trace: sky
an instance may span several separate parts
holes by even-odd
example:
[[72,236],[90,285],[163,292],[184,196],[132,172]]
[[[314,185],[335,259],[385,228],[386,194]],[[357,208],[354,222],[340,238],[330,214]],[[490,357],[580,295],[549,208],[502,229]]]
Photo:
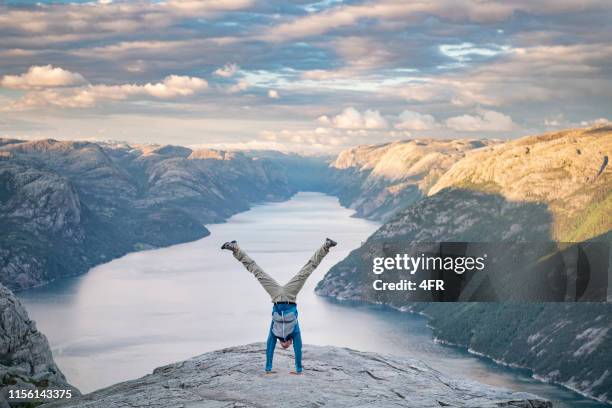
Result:
[[235,149],[272,149],[310,153],[329,153],[360,144],[382,143],[419,137],[508,139],[562,128],[598,125],[612,118],[612,2],[606,0],[518,0],[498,1],[472,0],[277,1],[241,0],[197,0],[65,2],[59,1],[0,1],[0,138],[108,140]]

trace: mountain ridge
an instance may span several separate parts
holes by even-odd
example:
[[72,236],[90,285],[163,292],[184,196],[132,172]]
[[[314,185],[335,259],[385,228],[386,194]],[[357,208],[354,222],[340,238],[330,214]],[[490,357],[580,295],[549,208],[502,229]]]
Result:
[[91,267],[134,250],[190,241],[209,235],[204,223],[221,222],[237,212],[246,210],[254,202],[286,199],[293,193],[282,174],[270,161],[251,159],[239,153],[229,153],[226,160],[218,160],[209,156],[188,158],[194,151],[179,147],[134,147],[127,144],[98,144],[90,142],[60,142],[53,139],[34,141],[0,140],[0,224],[8,233],[0,237],[0,281],[15,290],[41,285],[57,278],[82,273]]
[[408,206],[426,195],[433,184],[456,162],[475,150],[500,143],[495,140],[465,139],[411,139],[376,145],[362,145],[342,151],[330,165],[335,171],[330,192],[339,197],[341,204],[356,210],[356,216],[379,220],[389,219],[397,210]]
[[[483,303],[453,304],[417,303],[404,294],[382,293],[371,290],[371,259],[377,256],[386,256],[390,243],[406,252],[417,247],[416,242],[481,242],[506,243],[508,250],[514,244],[552,241],[561,237],[579,240],[599,240],[610,245],[610,197],[612,193],[612,172],[608,166],[601,166],[612,147],[612,128],[603,126],[536,136],[529,136],[507,143],[473,151],[457,162],[434,185],[427,196],[398,211],[357,249],[330,270],[315,289],[319,295],[343,299],[359,300],[386,304],[399,309],[422,311],[432,317],[430,323],[438,337],[446,341],[467,347],[507,363],[521,363],[533,370],[535,375],[568,386],[594,398],[611,401],[612,378],[608,369],[612,364],[610,349],[612,345],[612,312],[608,303],[551,305],[543,315],[539,304],[523,305],[510,303],[498,304]],[[533,347],[528,342],[529,337],[538,335],[538,327],[545,331],[550,345],[538,355],[523,352]],[[600,340],[585,359],[577,353],[586,341],[588,333],[600,333]],[[591,151],[601,152],[596,163],[581,160],[575,167],[561,151],[570,157],[579,156],[577,149],[582,154]],[[526,177],[521,196],[503,195]],[[513,329],[503,343],[499,344],[496,331],[488,328]],[[567,177],[549,187],[551,169],[556,177]],[[540,321],[540,326],[528,324],[522,319],[527,316]],[[581,183],[573,188],[564,188],[569,180],[577,180]],[[544,160],[538,160],[535,153],[542,149]],[[589,212],[586,218],[580,210],[582,203]],[[533,183],[541,172],[543,184]],[[557,323],[559,335],[550,335]],[[549,167],[545,158],[554,156]],[[596,316],[585,312],[589,307]],[[487,344],[497,345],[489,350]],[[480,324],[474,316],[481,316]]]

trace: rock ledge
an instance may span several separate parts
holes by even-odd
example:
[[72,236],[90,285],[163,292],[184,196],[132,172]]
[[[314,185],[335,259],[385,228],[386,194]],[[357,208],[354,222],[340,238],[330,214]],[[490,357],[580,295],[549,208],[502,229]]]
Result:
[[287,375],[293,364],[293,353],[286,350],[277,350],[275,357],[276,374],[266,375],[262,371],[265,349],[262,342],[210,352],[184,361],[158,368],[153,373],[138,379],[117,384],[70,401],[51,403],[44,407],[180,407],[187,408],[262,407],[393,407],[407,406],[412,407],[553,407],[550,402],[527,393],[517,393],[467,381],[452,379],[416,360],[334,347],[304,346],[305,373],[301,376]]

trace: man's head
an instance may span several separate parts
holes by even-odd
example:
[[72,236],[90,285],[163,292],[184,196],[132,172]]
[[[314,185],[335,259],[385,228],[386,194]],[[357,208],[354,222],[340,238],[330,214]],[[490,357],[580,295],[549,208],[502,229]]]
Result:
[[281,339],[280,338],[280,343],[283,348],[286,349],[290,346],[292,345],[292,339],[290,338],[285,340]]

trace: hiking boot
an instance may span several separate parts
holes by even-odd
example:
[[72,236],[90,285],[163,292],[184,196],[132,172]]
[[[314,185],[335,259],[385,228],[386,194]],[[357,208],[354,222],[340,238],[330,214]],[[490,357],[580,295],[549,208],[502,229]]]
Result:
[[221,249],[230,250],[233,252],[237,251],[238,249],[238,245],[236,240],[234,240],[230,242],[226,242],[222,245]]
[[329,239],[331,238],[326,238],[324,246],[328,249],[337,245],[337,242],[333,240]]

